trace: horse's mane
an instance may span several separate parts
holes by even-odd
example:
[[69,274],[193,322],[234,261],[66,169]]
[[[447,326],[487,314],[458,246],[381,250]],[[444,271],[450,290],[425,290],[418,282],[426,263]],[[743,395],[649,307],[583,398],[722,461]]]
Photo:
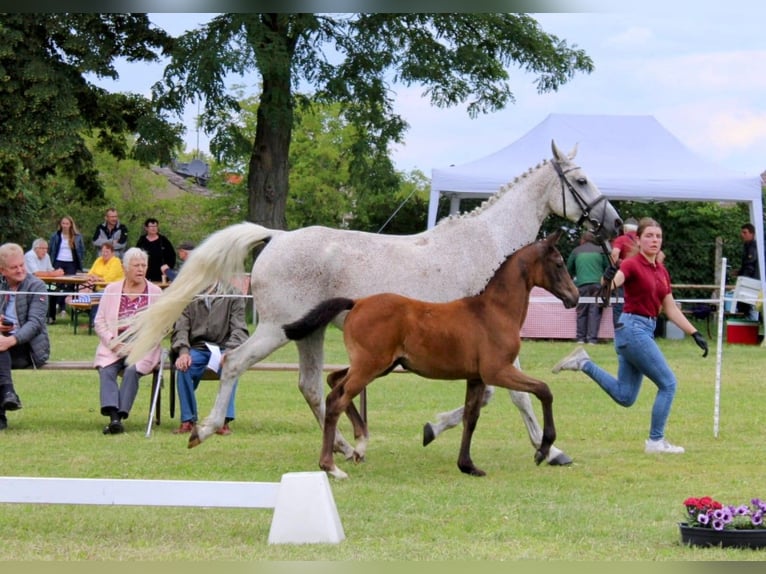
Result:
[[525,172],[517,176],[511,181],[505,184],[494,194],[484,201],[478,206],[469,212],[460,214],[452,214],[444,218],[437,222],[436,226],[449,223],[456,220],[476,217],[489,208],[495,203],[501,199],[504,195],[529,176],[549,163],[549,159],[544,159],[533,167],[531,167]]

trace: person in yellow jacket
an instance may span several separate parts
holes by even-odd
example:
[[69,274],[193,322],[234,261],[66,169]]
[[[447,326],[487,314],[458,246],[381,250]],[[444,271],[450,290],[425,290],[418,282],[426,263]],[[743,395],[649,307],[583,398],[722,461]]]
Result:
[[88,281],[81,286],[80,293],[75,300],[79,302],[91,302],[92,306],[90,310],[90,322],[92,327],[98,308],[98,301],[99,297],[93,297],[90,293],[102,291],[104,287],[96,284],[99,283],[111,283],[125,279],[124,269],[122,262],[115,254],[115,249],[112,242],[108,241],[101,245],[100,252],[100,256],[96,259],[88,272]]

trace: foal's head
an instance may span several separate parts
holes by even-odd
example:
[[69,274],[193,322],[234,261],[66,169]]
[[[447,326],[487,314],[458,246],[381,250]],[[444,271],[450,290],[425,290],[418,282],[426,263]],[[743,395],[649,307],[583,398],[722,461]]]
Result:
[[524,253],[518,252],[525,257],[529,275],[534,285],[545,289],[559,298],[567,309],[577,305],[579,297],[579,292],[568,272],[566,265],[561,254],[556,247],[561,234],[561,230],[557,230],[546,238],[523,248]]

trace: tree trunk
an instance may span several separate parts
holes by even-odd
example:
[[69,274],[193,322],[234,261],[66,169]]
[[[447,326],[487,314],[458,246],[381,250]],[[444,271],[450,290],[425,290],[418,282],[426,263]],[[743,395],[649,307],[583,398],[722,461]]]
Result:
[[267,227],[278,229],[286,229],[287,225],[285,217],[289,168],[288,161],[294,115],[291,79],[291,49],[286,45],[278,57],[273,55],[268,67],[261,66],[263,81],[261,100],[257,112],[255,141],[249,164],[248,183],[248,220]]

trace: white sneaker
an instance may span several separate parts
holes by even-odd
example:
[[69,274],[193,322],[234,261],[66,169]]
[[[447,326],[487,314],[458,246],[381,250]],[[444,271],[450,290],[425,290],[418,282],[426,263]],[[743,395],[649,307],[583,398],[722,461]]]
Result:
[[650,454],[660,453],[667,454],[681,454],[685,452],[684,447],[673,445],[663,438],[655,441],[648,439],[645,442],[645,453]]
[[586,361],[591,360],[588,354],[582,346],[577,346],[574,350],[555,365],[552,369],[552,373],[557,373],[562,370],[580,371]]

